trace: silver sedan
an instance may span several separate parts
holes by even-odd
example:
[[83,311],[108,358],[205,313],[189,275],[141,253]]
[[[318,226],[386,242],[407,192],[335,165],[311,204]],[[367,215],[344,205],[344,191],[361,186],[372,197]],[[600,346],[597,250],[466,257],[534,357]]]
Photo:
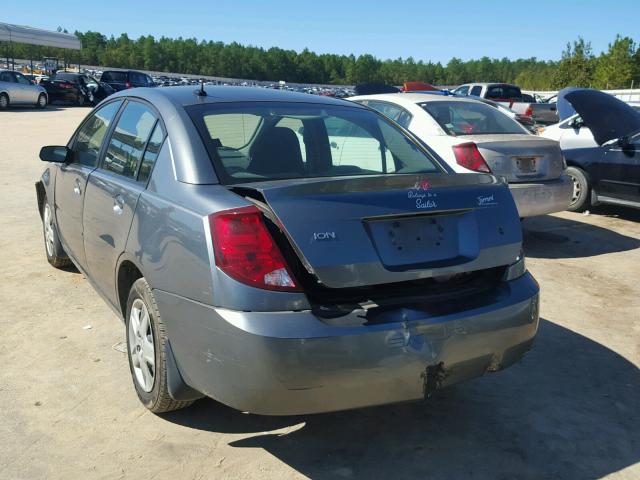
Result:
[[48,97],[44,88],[38,85],[34,85],[21,73],[9,70],[0,70],[0,110],[6,109],[11,105],[34,105],[40,108],[46,108],[48,101]]

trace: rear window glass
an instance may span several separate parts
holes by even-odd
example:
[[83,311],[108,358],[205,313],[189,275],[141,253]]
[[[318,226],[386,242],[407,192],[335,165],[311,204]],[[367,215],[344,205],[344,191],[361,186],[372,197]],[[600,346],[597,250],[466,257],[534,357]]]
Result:
[[440,101],[420,104],[422,108],[430,114],[448,135],[457,136],[483,134],[518,134],[527,133],[519,124],[495,108],[480,102],[461,102]]
[[104,72],[102,75],[101,80],[107,82],[123,82],[123,83],[127,81],[127,73],[125,72]]
[[78,75],[77,74],[67,73],[56,73],[49,79],[52,80],[62,80],[66,81],[75,82],[78,77]]
[[433,157],[380,115],[365,109],[326,105],[264,102],[259,104],[208,105],[186,107],[203,138],[219,176],[224,183],[234,183],[278,179],[401,173],[433,173],[442,171]]

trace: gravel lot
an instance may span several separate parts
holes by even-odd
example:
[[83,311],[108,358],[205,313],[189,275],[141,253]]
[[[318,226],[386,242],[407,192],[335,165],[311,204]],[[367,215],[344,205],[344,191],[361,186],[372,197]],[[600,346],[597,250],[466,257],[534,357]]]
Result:
[[522,362],[509,369],[441,392],[427,402],[313,416],[272,418],[243,414],[205,399],[187,410],[159,417],[149,413],[139,404],[132,385],[125,354],[118,350],[126,335],[121,323],[77,271],[57,271],[46,263],[40,220],[36,208],[34,185],[44,166],[36,156],[42,144],[64,144],[88,109],[51,107],[44,111],[28,109],[0,112],[0,279],[0,479],[79,478],[357,478],[594,479],[599,478],[640,479],[640,212],[612,208],[598,209],[590,215],[564,213],[525,221],[525,243],[529,266],[542,288],[541,328],[535,346]]

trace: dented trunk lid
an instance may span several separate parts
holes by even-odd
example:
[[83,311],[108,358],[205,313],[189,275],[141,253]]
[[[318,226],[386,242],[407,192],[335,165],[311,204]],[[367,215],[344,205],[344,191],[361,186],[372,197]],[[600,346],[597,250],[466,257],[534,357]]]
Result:
[[358,287],[435,277],[507,265],[514,262],[521,250],[521,228],[514,202],[506,184],[491,175],[475,175],[422,174],[418,175],[391,175],[284,180],[245,184],[231,188],[237,193],[264,203],[275,222],[286,236],[306,269],[322,284],[331,288]]

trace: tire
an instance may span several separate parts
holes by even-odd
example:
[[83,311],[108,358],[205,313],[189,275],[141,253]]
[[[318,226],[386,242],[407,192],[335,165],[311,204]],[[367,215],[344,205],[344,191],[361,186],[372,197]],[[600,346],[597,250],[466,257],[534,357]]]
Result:
[[44,200],[42,220],[43,222],[43,236],[45,244],[45,252],[49,263],[56,268],[62,268],[70,266],[72,262],[71,261],[66,254],[61,244],[53,217],[53,209],[48,202],[47,198],[45,196]]
[[37,103],[36,106],[40,109],[44,109],[46,108],[48,103],[47,100],[47,96],[43,93],[41,93],[38,97]]
[[4,110],[8,108],[10,104],[10,100],[8,95],[6,93],[2,93],[1,95],[0,93],[0,110]]
[[193,400],[175,400],[169,395],[167,377],[167,342],[168,338],[152,292],[148,284],[144,278],[140,278],[133,284],[128,297],[126,313],[126,343],[130,370],[136,392],[141,403],[153,413],[163,413],[185,408],[192,404]]
[[573,181],[574,187],[572,198],[567,210],[575,212],[582,212],[590,207],[590,202],[591,190],[586,173],[582,169],[571,166],[567,168],[566,172]]

